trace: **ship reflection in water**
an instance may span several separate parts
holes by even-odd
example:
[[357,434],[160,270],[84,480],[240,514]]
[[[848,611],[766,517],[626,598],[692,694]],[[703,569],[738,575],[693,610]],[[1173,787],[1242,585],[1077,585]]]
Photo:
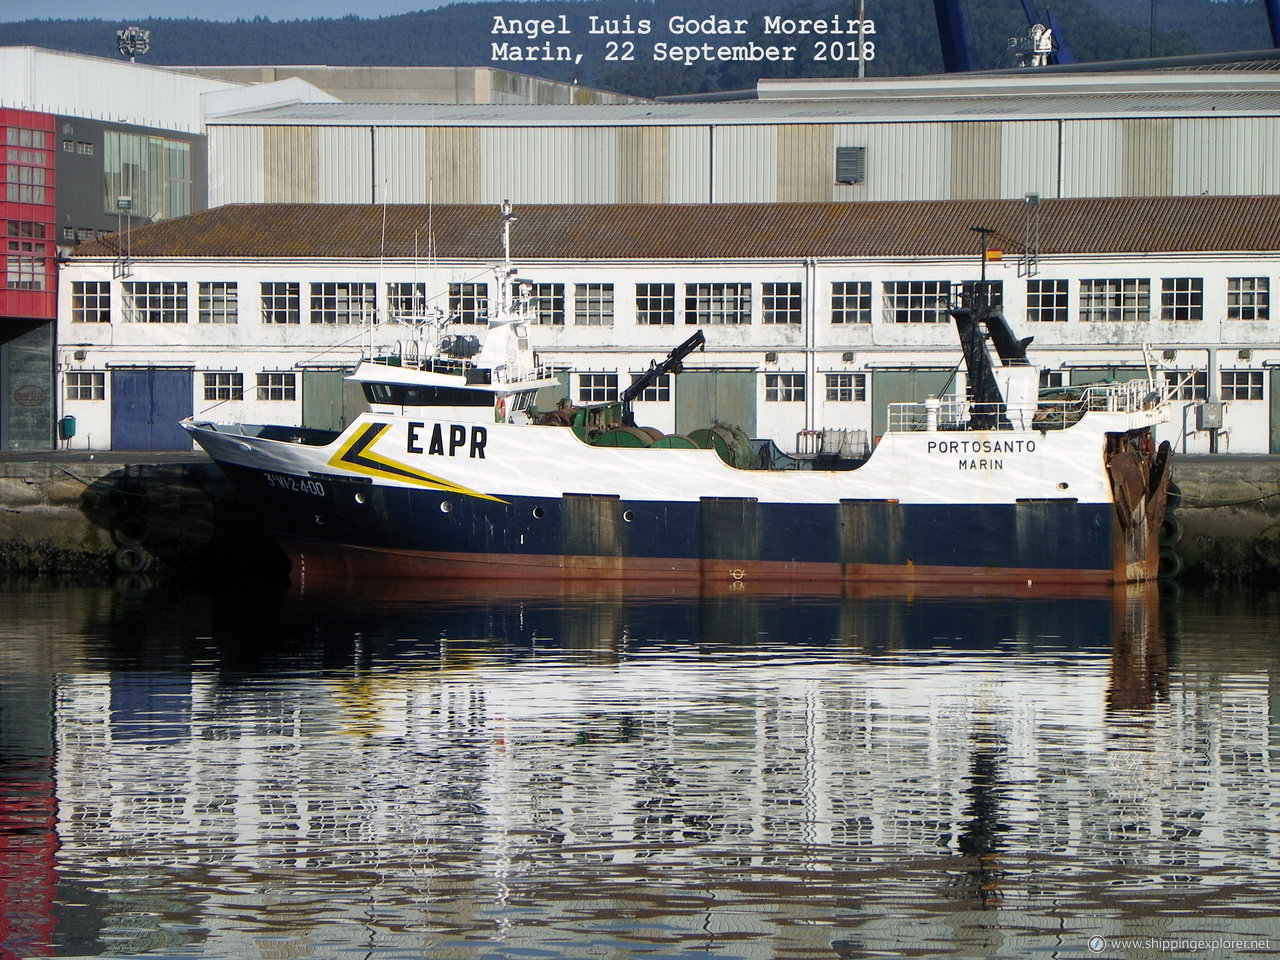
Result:
[[893,955],[1090,956],[1089,939],[1215,938],[1280,947],[1273,893],[1280,885],[1276,617],[1267,596],[1220,605],[1210,597],[1161,598],[1153,586],[1059,596],[1030,589],[997,595],[771,593],[748,583],[650,588],[404,583],[377,596],[371,583],[310,583],[301,592],[215,594],[12,586],[0,589],[0,956],[563,957],[853,957]]

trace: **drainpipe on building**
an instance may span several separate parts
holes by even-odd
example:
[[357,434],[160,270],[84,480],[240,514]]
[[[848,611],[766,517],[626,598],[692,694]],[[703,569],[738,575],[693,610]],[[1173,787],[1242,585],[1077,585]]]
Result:
[[805,271],[805,310],[801,320],[804,326],[806,383],[810,385],[806,393],[805,418],[805,429],[816,429],[816,398],[818,389],[816,363],[817,290],[816,291],[817,264],[816,259],[810,257],[804,261]]

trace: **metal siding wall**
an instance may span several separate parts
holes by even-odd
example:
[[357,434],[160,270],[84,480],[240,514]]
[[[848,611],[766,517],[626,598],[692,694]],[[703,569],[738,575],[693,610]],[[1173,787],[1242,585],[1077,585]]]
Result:
[[1007,121],[1002,124],[1002,134],[1000,144],[1002,173],[998,197],[1006,199],[1021,199],[1028,193],[1036,193],[1045,198],[1056,197],[1058,188],[1057,123],[1052,121]]
[[315,127],[271,126],[262,129],[263,202],[316,202],[319,198],[317,193]]
[[480,173],[483,166],[481,132],[478,128],[462,127],[458,128],[432,128],[427,131],[427,158],[432,200],[441,203],[482,203],[480,188]]
[[432,199],[428,190],[427,129],[418,127],[383,127],[375,129],[374,163],[379,202],[400,203],[425,203]]
[[569,156],[567,166],[568,179],[563,188],[565,192],[551,202],[574,203],[617,203],[619,190],[618,175],[619,150],[618,146],[619,128],[575,128],[569,131],[572,152]]
[[211,174],[209,186],[209,206],[213,207],[236,202],[260,203],[264,201],[264,132],[262,127],[211,126],[209,137],[209,167]]
[[575,190],[574,164],[575,131],[568,128],[491,128],[480,131],[483,158],[479,203],[496,203],[506,198],[518,203],[557,203],[574,202]]
[[951,199],[985,199],[999,196],[1002,124],[995,122],[962,122],[951,124],[950,182],[949,195]]
[[669,195],[666,202],[677,203],[704,203],[710,200],[709,179],[708,172],[711,154],[709,128],[705,126],[670,127],[669,142]]
[[1063,180],[1062,197],[1087,197],[1116,196],[1122,194],[1122,159],[1120,122],[1113,120],[1066,121],[1063,130]]
[[671,151],[671,129],[666,127],[628,127],[617,130],[617,201],[623,203],[664,203],[669,201],[671,187],[671,172],[669,159]]
[[368,203],[376,201],[372,165],[372,133],[369,127],[344,127],[317,127],[317,201],[329,203]]
[[776,202],[778,127],[771,125],[756,126],[716,126],[713,161],[714,202]]
[[833,129],[830,124],[790,124],[778,128],[778,150],[776,194],[777,201],[828,201],[833,199],[835,184]]
[[1280,190],[1280,164],[1276,159],[1280,146],[1280,119],[1253,117],[1224,117],[1174,120],[1172,192],[1177,195],[1254,195],[1273,194]]
[[1169,196],[1172,184],[1172,120],[1165,118],[1143,118],[1122,120],[1124,142],[1122,187],[1124,196]]
[[[947,199],[950,185],[951,134],[948,123],[891,123],[881,124],[851,125],[849,129],[861,132],[867,149],[867,181],[865,192],[858,198],[866,200],[922,200]],[[836,145],[859,145],[856,138],[847,140],[842,135]]]

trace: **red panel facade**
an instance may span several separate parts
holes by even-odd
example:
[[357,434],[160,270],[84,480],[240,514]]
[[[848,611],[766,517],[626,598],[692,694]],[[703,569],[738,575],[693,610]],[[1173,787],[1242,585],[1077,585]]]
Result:
[[0,318],[54,320],[56,315],[55,117],[49,114],[13,109],[0,109]]

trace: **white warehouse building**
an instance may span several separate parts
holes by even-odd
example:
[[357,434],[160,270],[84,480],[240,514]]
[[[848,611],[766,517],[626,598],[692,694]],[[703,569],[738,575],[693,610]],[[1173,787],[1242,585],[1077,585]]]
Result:
[[[1280,281],[1280,197],[1180,197],[1009,201],[666,205],[524,205],[516,208],[512,255],[539,308],[534,347],[560,372],[565,396],[578,403],[613,399],[637,375],[699,328],[707,335],[707,349],[688,358],[684,374],[653,386],[636,406],[639,422],[680,434],[717,419],[801,453],[819,430],[854,430],[872,440],[884,430],[889,402],[964,394],[959,345],[944,307],[952,284],[985,278],[997,284],[1015,333],[1036,338],[1030,351],[1047,387],[1144,376],[1155,368],[1182,402],[1161,435],[1182,452],[1280,452],[1280,331],[1269,296]],[[83,244],[61,269],[57,358],[61,416],[76,418],[68,446],[93,449],[186,449],[191,444],[176,422],[191,414],[222,420],[338,427],[361,407],[342,379],[363,352],[413,338],[412,316],[424,305],[443,309],[451,322],[434,335],[479,335],[501,255],[498,209],[488,205],[249,204],[222,207]]]

